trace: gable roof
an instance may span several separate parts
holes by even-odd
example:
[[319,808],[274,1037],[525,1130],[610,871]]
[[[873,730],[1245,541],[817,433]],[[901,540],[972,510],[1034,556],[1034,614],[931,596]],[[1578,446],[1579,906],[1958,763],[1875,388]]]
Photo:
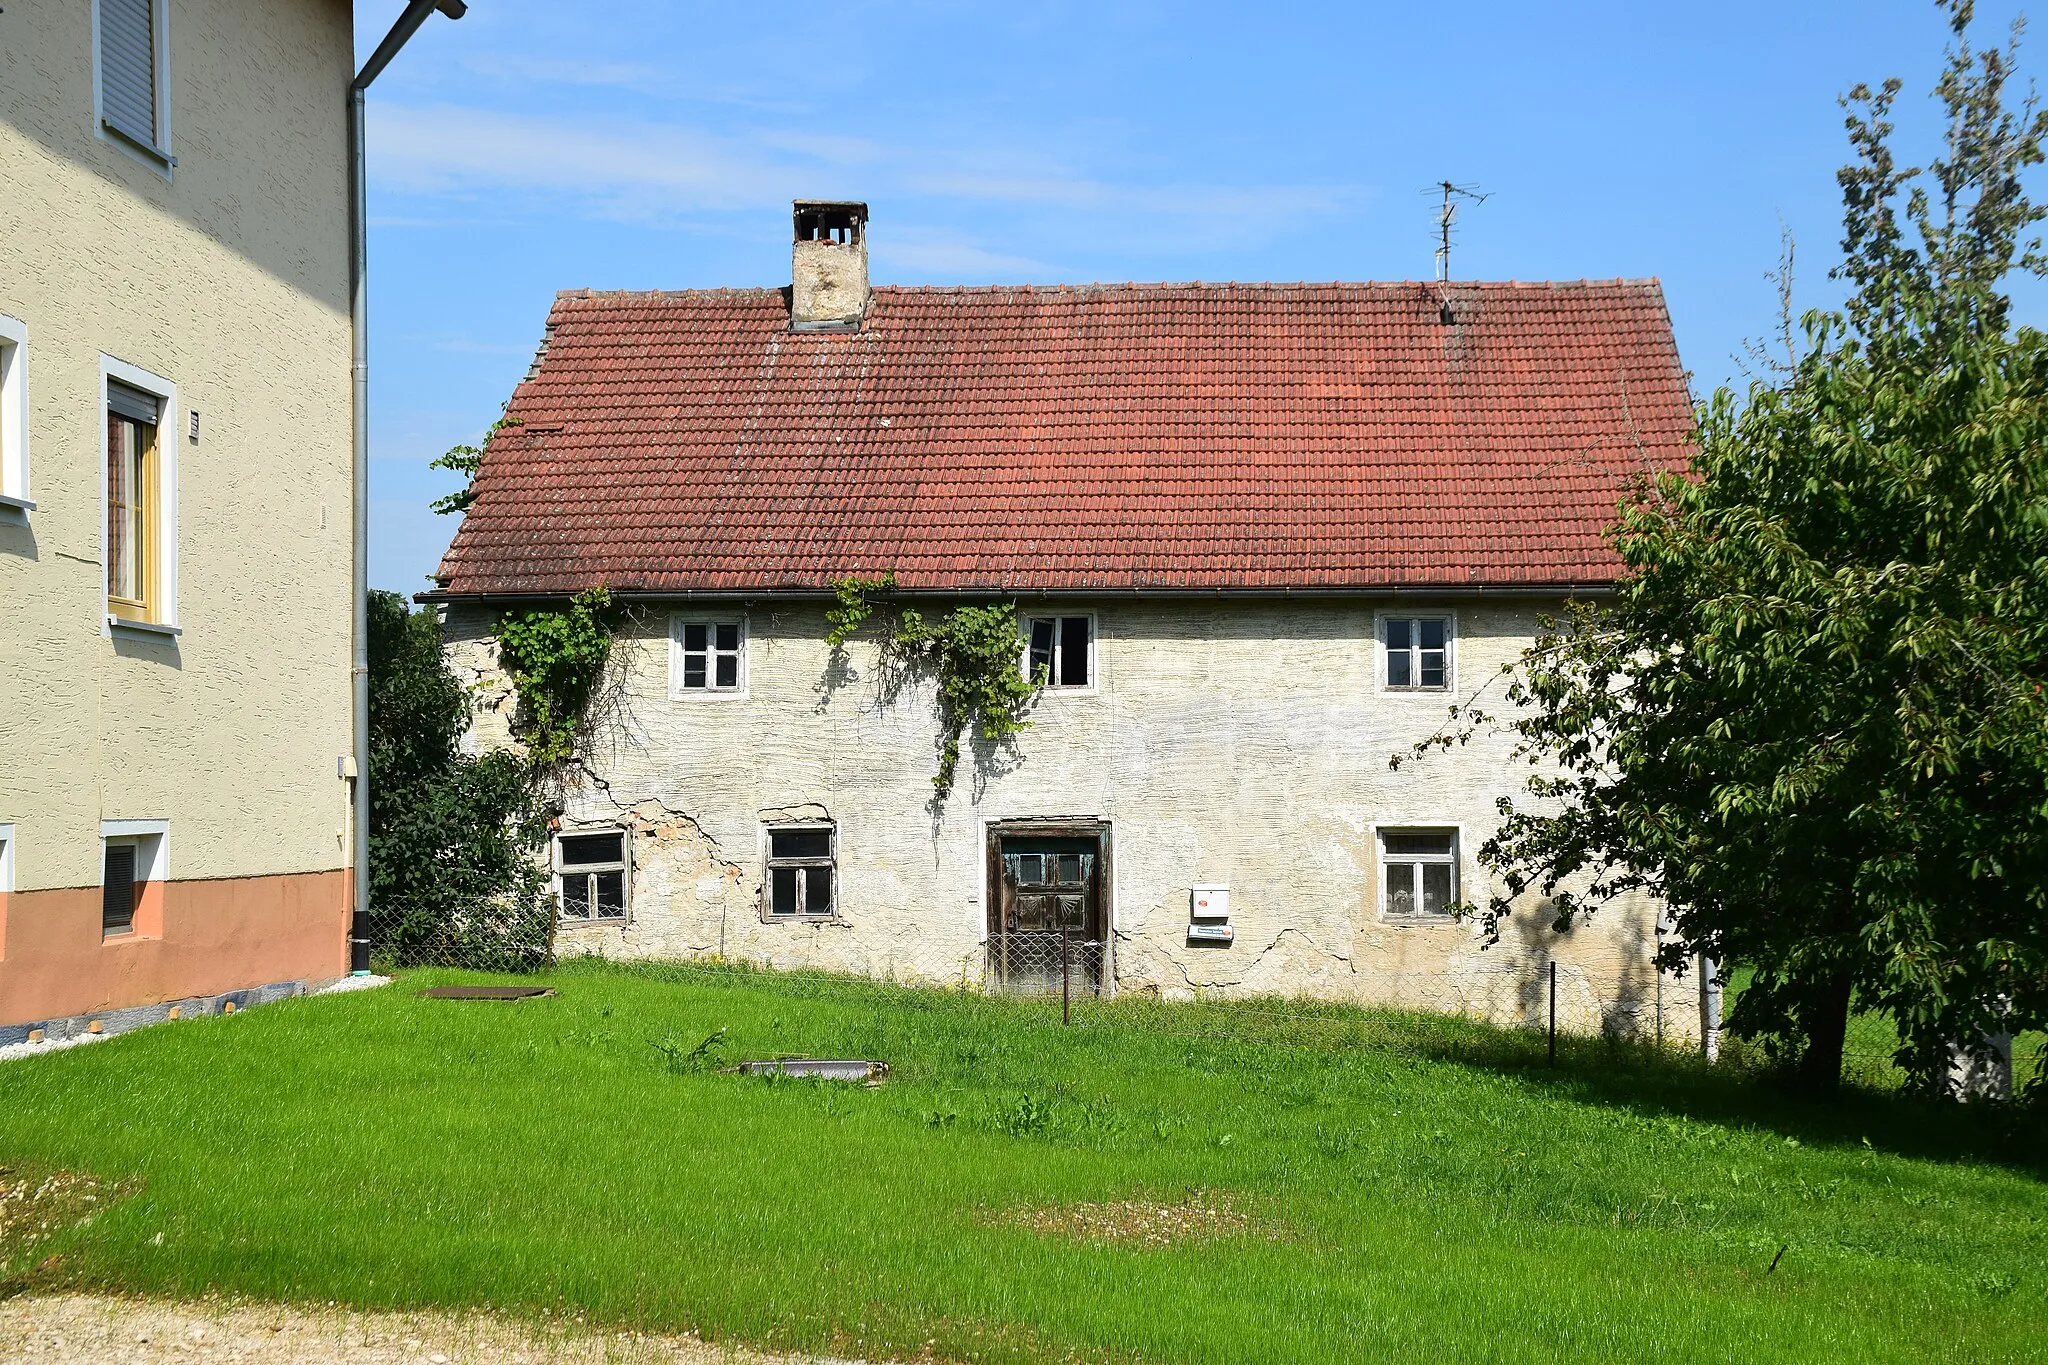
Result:
[[1628,472],[1683,461],[1691,407],[1661,290],[1656,281],[1452,284],[1446,325],[1434,284],[1226,284],[877,289],[859,331],[792,332],[784,290],[560,294],[540,354],[485,453],[472,507],[441,564],[442,596],[563,593],[597,585],[637,592],[804,592],[893,570],[903,589],[939,591],[1363,591],[1386,588],[1591,586],[1611,582],[1619,564],[1603,537]]

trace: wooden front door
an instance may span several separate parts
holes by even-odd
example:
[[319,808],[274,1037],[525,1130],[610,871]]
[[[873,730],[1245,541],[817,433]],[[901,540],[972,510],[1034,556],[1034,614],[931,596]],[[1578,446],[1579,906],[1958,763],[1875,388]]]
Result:
[[1102,849],[1099,837],[1090,836],[998,835],[993,853],[990,936],[992,973],[1001,989],[1057,992],[1066,978],[1075,990],[1099,990],[1105,934]]

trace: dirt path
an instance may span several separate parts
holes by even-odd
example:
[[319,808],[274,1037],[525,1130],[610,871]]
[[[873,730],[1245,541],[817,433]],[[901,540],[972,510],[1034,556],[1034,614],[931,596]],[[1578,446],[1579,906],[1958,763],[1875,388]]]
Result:
[[0,1299],[0,1360],[95,1365],[189,1365],[207,1361],[236,1365],[568,1365],[825,1365],[824,1357],[767,1355],[683,1338],[591,1333],[574,1327],[548,1328],[485,1317],[419,1313],[367,1313],[226,1302],[180,1303],[78,1295]]

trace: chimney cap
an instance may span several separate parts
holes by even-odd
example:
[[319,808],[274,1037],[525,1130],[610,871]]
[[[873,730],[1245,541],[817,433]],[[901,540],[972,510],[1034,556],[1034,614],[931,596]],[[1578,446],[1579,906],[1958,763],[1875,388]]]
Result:
[[800,199],[793,201],[794,236],[797,241],[858,241],[869,215],[867,203],[859,201],[844,201]]

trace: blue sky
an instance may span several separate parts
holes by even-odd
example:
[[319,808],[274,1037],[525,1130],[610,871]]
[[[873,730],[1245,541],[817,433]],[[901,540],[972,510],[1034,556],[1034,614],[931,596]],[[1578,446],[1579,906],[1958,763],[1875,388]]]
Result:
[[[455,525],[426,506],[456,483],[427,462],[487,427],[527,366],[557,289],[779,286],[787,282],[790,198],[865,198],[876,283],[1402,279],[1432,274],[1434,183],[1447,177],[1490,194],[1462,212],[1452,263],[1457,278],[1661,277],[1686,363],[1703,389],[1734,378],[1744,341],[1772,332],[1781,221],[1799,243],[1798,306],[1830,303],[1840,221],[1833,171],[1846,157],[1837,96],[1857,81],[1903,76],[1910,98],[1899,119],[1906,157],[1923,160],[1935,128],[1925,93],[1939,70],[1944,24],[1925,0],[1584,4],[863,4],[762,5],[474,0],[463,21],[432,20],[371,91],[370,136],[373,379],[372,584],[406,592],[422,589]],[[402,8],[402,0],[358,3],[358,51],[367,54]],[[1980,39],[1999,38],[2017,5],[1980,3]]]

